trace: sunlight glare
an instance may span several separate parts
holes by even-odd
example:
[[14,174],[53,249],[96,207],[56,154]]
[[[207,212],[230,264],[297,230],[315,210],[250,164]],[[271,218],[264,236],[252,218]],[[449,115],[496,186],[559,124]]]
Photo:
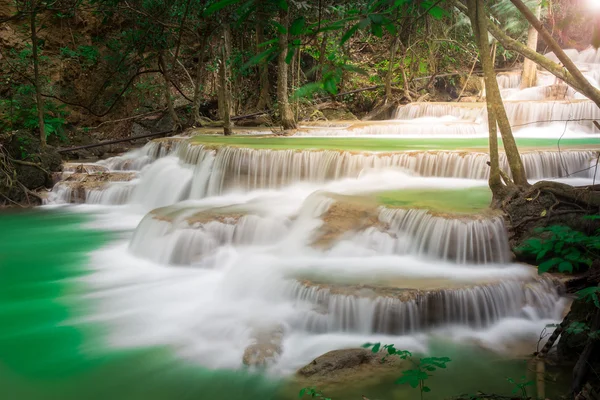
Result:
[[600,11],[600,0],[587,0],[587,4],[589,9],[596,11]]

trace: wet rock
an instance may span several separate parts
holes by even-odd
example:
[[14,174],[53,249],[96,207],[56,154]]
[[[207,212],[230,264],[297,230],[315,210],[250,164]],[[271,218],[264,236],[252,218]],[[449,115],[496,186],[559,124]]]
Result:
[[331,246],[343,235],[348,232],[363,230],[370,227],[376,227],[380,225],[378,208],[376,203],[363,199],[337,195],[335,200],[342,200],[332,204],[322,217],[323,224],[316,235],[312,245],[319,248],[327,248]]
[[280,326],[270,330],[261,330],[254,333],[254,343],[247,347],[243,356],[243,364],[247,366],[256,367],[264,367],[275,362],[282,352],[283,328]]
[[295,379],[301,385],[323,388],[345,384],[359,383],[364,384],[365,380],[379,380],[384,379],[394,374],[401,375],[401,371],[409,365],[409,361],[403,360],[398,357],[388,357],[383,361],[384,353],[373,353],[368,349],[353,348],[349,349],[334,350],[318,357],[308,364],[297,371]]
[[69,194],[67,199],[64,200],[73,203],[85,203],[90,191],[97,191],[104,190],[111,182],[125,182],[134,179],[137,175],[137,173],[127,172],[115,172],[105,173],[101,172],[97,173],[87,173],[75,172],[70,175],[55,185],[56,189],[61,188],[67,190]]

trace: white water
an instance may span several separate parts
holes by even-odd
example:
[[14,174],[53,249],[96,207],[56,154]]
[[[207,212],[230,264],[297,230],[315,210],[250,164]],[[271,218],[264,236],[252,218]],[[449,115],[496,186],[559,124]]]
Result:
[[[111,183],[85,192],[84,200],[74,197],[78,193],[63,183],[57,184],[48,202],[58,204],[85,200],[88,204],[70,207],[75,212],[94,212],[93,227],[120,231],[120,240],[92,254],[91,274],[83,278],[97,307],[89,318],[105,324],[111,345],[122,349],[164,344],[187,360],[212,368],[242,368],[242,357],[257,331],[283,330],[282,354],[268,366],[270,374],[289,374],[326,351],[378,341],[413,351],[426,351],[430,341],[439,338],[456,343],[473,343],[501,352],[520,342],[535,345],[545,324],[559,320],[565,304],[554,281],[539,278],[532,268],[512,263],[503,220],[495,215],[455,217],[433,215],[423,210],[378,209],[379,222],[359,231],[348,229],[324,248],[312,244],[328,227],[327,212],[340,196],[372,193],[387,190],[472,188],[486,186],[488,155],[478,151],[345,152],[331,151],[256,150],[226,147],[210,149],[176,140],[151,142],[141,149],[97,163],[108,170],[133,170],[140,174],[132,181]],[[399,122],[357,125],[349,129],[311,128],[311,135],[452,136],[480,135],[487,124],[483,103],[422,104],[406,105],[398,111]],[[520,101],[545,94],[550,80],[541,74],[535,90],[520,91],[518,75],[510,74],[497,77],[504,90],[516,99],[506,103],[512,123],[525,124],[517,135],[558,138],[565,135],[564,125],[538,122],[553,118],[598,118],[597,110],[584,101]],[[595,151],[524,151],[524,166],[530,179],[555,178],[574,183],[588,183],[594,176]],[[566,137],[594,135],[587,122],[569,124]],[[582,62],[599,62],[597,54],[583,53]],[[588,78],[598,80],[591,70]],[[360,218],[350,212],[346,218]]]

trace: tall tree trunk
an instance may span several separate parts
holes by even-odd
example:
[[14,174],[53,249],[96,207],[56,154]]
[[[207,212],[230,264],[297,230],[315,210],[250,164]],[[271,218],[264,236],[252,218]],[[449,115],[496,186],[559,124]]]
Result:
[[227,64],[229,56],[229,26],[226,24],[223,25],[223,33],[221,49],[221,60],[219,68],[219,88],[221,93],[222,103],[222,110],[221,112],[223,120],[223,131],[225,136],[231,135],[232,131],[232,126],[230,117],[231,113],[231,97],[228,82],[228,71]]
[[[262,110],[271,106],[271,101],[269,93],[269,87],[268,64],[267,60],[262,60],[259,64],[259,97],[257,105],[257,110]],[[261,52],[260,44],[264,42],[264,24],[265,26],[264,14],[260,9],[257,14],[256,33],[256,49],[257,53]],[[263,4],[262,2],[257,6],[261,7]]]
[[[521,80],[521,89],[529,88],[535,86],[537,82],[537,64],[529,59],[525,58]],[[536,52],[537,52],[538,33],[534,26],[530,26],[528,32],[527,47]],[[535,14],[539,20],[541,13],[541,3],[538,3],[536,7]]]
[[37,14],[35,1],[31,1],[30,22],[32,46],[32,56],[34,71],[34,81],[37,111],[41,146],[46,147],[46,133],[44,121],[44,111],[45,107],[43,99],[41,95],[41,89],[39,75],[39,66],[38,47],[37,38],[36,15]]
[[182,126],[176,113],[174,107],[173,102],[171,96],[170,85],[170,81],[164,55],[164,50],[160,48],[158,58],[159,66],[161,70],[163,78],[163,88],[169,114],[172,120],[173,130],[177,132],[182,128]]
[[386,77],[385,88],[385,103],[391,101],[392,97],[392,83],[395,59],[398,47],[399,37],[395,36],[392,40],[390,47],[389,61],[388,65],[388,69]]
[[279,11],[280,24],[284,27],[285,32],[279,34],[279,45],[278,70],[277,95],[282,128],[286,130],[291,129],[296,129],[296,122],[289,104],[288,93],[288,64],[286,63],[286,59],[288,51],[288,34],[289,16],[288,11],[283,9]]
[[[490,54],[490,47],[487,34],[487,17],[484,6],[483,0],[468,0],[468,12],[475,35],[479,49],[484,75],[488,113],[490,141],[490,156],[496,158],[497,156],[497,141],[494,141],[496,134],[496,124],[497,122],[501,134],[506,155],[514,183],[521,186],[528,186],[524,168],[511,128],[502,100]],[[497,161],[491,160],[492,171],[491,178],[493,185],[492,190],[497,187],[498,175],[500,170]]]
[[200,103],[201,99],[201,89],[202,75],[204,68],[204,59],[206,51],[208,35],[207,36],[207,31],[203,32],[200,32],[201,37],[200,46],[198,57],[198,61],[196,67],[196,80],[194,88],[193,108],[194,110],[194,122],[196,126],[202,126],[203,122],[199,112]]
[[325,58],[327,43],[327,32],[323,32],[325,33],[322,33],[322,38],[319,50],[318,68],[318,72],[316,78],[317,82],[323,78],[323,71],[325,62]]

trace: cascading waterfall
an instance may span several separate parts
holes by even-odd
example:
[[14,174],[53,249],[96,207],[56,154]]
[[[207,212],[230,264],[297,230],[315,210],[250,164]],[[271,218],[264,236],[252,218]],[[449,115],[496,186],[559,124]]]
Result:
[[[434,150],[375,152],[362,151],[254,149],[223,145],[203,146],[181,137],[151,141],[140,149],[96,163],[70,164],[53,190],[48,203],[70,202],[128,206],[124,207],[92,207],[116,219],[134,220],[137,225],[131,236],[94,253],[89,284],[99,305],[90,319],[105,322],[111,345],[126,347],[150,345],[171,346],[184,356],[211,368],[239,368],[245,351],[263,327],[278,327],[280,351],[285,353],[300,340],[303,359],[283,362],[288,371],[329,350],[357,346],[369,340],[394,342],[402,334],[426,344],[428,335],[445,329],[486,335],[507,320],[524,322],[536,341],[541,327],[560,318],[565,303],[560,294],[560,283],[538,275],[534,268],[512,263],[504,219],[490,210],[471,215],[459,215],[448,212],[381,207],[376,194],[384,191],[423,190],[479,189],[490,172],[486,152]],[[414,103],[398,108],[396,121],[350,122],[338,128],[312,127],[303,131],[306,136],[376,136],[417,136],[435,135],[450,137],[485,136],[487,121],[485,103]],[[537,87],[520,91],[520,74],[510,73],[497,76],[505,97],[508,116],[523,137],[548,137],[548,120],[571,119],[568,128],[581,136],[596,137],[589,119],[600,119],[597,107],[568,90],[565,101],[555,101],[557,86],[552,76],[540,72]],[[527,148],[521,153],[528,178],[594,178],[597,153],[591,150],[540,151]],[[580,63],[600,63],[598,51],[569,52]],[[600,74],[596,67],[583,72],[596,85]],[[345,208],[335,203],[356,201],[359,206]],[[505,155],[501,153],[501,167],[509,173]],[[356,219],[360,224],[344,225],[348,219]],[[277,361],[267,368],[283,368]]]
[[[588,100],[568,101],[505,101],[504,105],[511,125],[516,131],[520,128],[531,126],[547,126],[553,123],[569,121],[568,126],[587,132],[597,132],[592,120],[600,119],[600,109],[592,102]],[[439,117],[450,115],[468,122],[477,122],[482,124],[482,131],[488,129],[483,125],[487,124],[487,112],[484,103],[414,103],[400,106],[396,114],[396,120],[408,120],[418,118]]]
[[[320,183],[346,178],[357,178],[366,170],[397,168],[406,170],[420,176],[477,179],[485,179],[489,176],[488,155],[484,153],[457,151],[410,151],[394,153],[359,153],[344,151],[283,150],[253,149],[232,147],[208,148],[200,145],[180,144],[176,154],[161,158],[145,168],[139,179],[129,182],[108,182],[103,186],[94,189],[90,196],[73,195],[69,190],[71,184],[64,181],[57,183],[52,198],[65,202],[85,202],[97,204],[141,204],[148,210],[188,199],[200,199],[225,193],[234,190],[276,189],[301,181]],[[592,177],[595,170],[590,163],[598,157],[595,151],[536,151],[521,153],[528,179],[572,177]],[[501,168],[510,173],[505,155],[500,154]]]
[[393,253],[398,248],[403,249],[405,245],[393,243],[405,241],[407,234],[410,238],[410,251],[418,255],[451,260],[462,264],[467,263],[483,264],[490,263],[507,263],[510,259],[510,249],[508,244],[506,228],[502,217],[450,218],[440,217],[430,214],[427,210],[409,209],[394,209],[382,208],[380,212],[380,221],[388,226],[389,236],[384,240],[392,243],[383,243],[378,250],[392,249]]
[[486,121],[487,116],[485,108],[485,103],[411,103],[399,107],[394,118],[400,120],[410,120],[431,117],[439,118],[447,116],[451,116],[459,119],[465,121],[481,123]]
[[222,246],[257,246],[271,244],[289,232],[289,221],[273,218],[264,218],[254,215],[225,216],[205,222],[194,222],[193,218],[174,221],[161,220],[157,215],[151,213],[144,218],[136,230],[129,247],[133,254],[156,261],[162,264],[183,265],[190,265],[198,262],[204,257],[208,256]]
[[[382,289],[383,295],[379,295],[377,287],[340,288],[332,289],[324,285],[317,285],[304,282],[294,282],[289,285],[288,296],[300,303],[307,303],[309,307],[296,323],[303,329],[317,333],[342,332],[359,332],[365,334],[404,334],[446,325],[462,325],[480,329],[486,327],[503,318],[512,317],[522,317],[533,308],[537,318],[558,318],[560,311],[560,297],[555,283],[547,278],[529,282],[508,281],[459,289],[446,289],[426,291],[414,291],[397,289],[395,295]],[[345,289],[350,291],[354,290],[363,294],[341,294]]]
[[167,139],[160,139],[151,141],[142,147],[119,156],[112,157],[98,162],[98,165],[104,166],[111,171],[139,171],[144,167],[156,160],[175,152],[185,138],[169,138]]
[[446,116],[438,118],[422,118],[418,120],[403,120],[379,122],[372,122],[368,124],[360,124],[352,125],[344,129],[321,129],[315,134],[315,130],[300,130],[296,136],[366,136],[375,135],[398,136],[414,136],[418,137],[429,136],[461,136],[476,135],[481,133],[481,127],[477,124],[458,120],[455,118]]

